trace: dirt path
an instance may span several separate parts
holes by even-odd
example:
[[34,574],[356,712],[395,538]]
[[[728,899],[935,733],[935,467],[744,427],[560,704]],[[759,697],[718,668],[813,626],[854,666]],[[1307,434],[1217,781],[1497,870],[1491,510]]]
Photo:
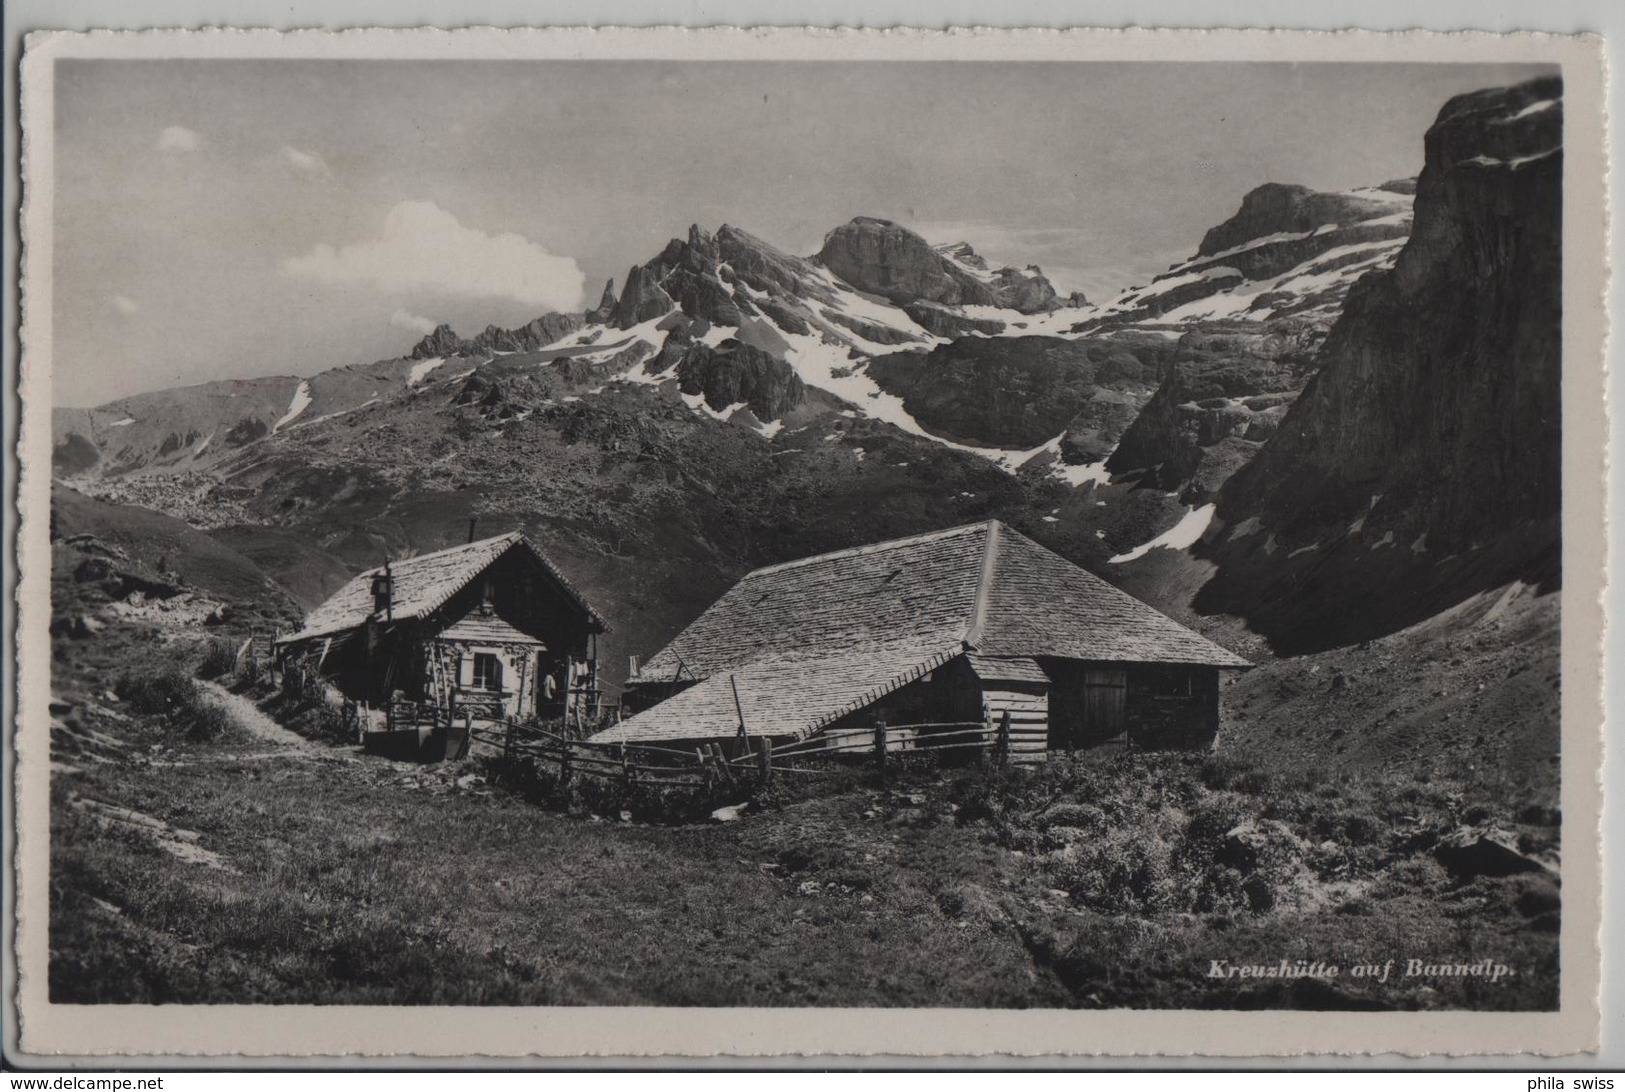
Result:
[[198,685],[214,703],[224,708],[229,716],[248,733],[263,742],[275,744],[284,749],[309,754],[320,753],[324,755],[336,752],[334,748],[317,748],[315,744],[280,724],[262,711],[249,699],[234,693],[211,681],[199,680]]

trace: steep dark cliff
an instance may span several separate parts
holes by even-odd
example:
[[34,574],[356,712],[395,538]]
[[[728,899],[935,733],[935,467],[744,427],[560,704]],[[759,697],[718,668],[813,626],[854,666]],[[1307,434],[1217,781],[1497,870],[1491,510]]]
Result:
[[867,372],[886,392],[901,396],[909,414],[939,435],[973,445],[1026,448],[1045,443],[1063,432],[1079,432],[1080,455],[1090,450],[1102,458],[1148,396],[1171,346],[1165,339],[1126,336],[1071,339],[1031,336],[988,338],[969,337],[935,347],[929,352],[900,353],[874,359]]
[[1106,465],[1114,474],[1137,475],[1138,483],[1181,494],[1186,503],[1205,503],[1216,489],[1268,439],[1308,378],[1328,327],[1316,322],[1284,318],[1267,324],[1206,324],[1182,334],[1162,372],[1160,387],[1124,434]]
[[1221,528],[1208,542],[1219,572],[1197,599],[1199,610],[1241,613],[1282,651],[1313,649],[1368,638],[1429,616],[1479,591],[1519,579],[1553,588],[1558,580],[1560,477],[1562,86],[1556,77],[1455,98],[1446,104],[1426,138],[1426,166],[1417,183],[1414,231],[1391,271],[1369,275],[1355,285],[1321,355],[1321,368],[1256,458],[1225,485],[1217,501]]

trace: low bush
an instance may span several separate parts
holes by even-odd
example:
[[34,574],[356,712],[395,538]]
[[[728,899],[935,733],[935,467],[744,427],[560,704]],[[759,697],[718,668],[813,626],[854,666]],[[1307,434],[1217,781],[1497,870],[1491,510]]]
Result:
[[189,701],[195,701],[197,688],[195,681],[179,670],[171,669],[153,674],[126,673],[120,676],[115,685],[115,692],[137,714],[162,715],[170,713]]
[[172,668],[155,674],[123,674],[115,684],[115,691],[135,713],[160,717],[168,727],[195,742],[206,742],[224,737],[233,727],[233,721],[222,707],[207,699],[195,680],[177,669]]
[[197,672],[198,677],[205,679],[218,679],[235,673],[237,663],[236,649],[226,640],[214,638],[209,641],[203,658]]

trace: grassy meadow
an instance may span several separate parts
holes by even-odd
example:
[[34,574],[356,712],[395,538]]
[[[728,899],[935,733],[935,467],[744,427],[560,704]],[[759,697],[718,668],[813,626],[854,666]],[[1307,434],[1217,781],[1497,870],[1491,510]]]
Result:
[[[1556,1006],[1558,886],[1553,869],[1501,877],[1452,875],[1434,857],[1438,844],[1461,825],[1495,825],[1532,859],[1555,862],[1559,821],[1552,809],[1437,779],[1309,768],[1276,775],[1253,760],[1217,754],[1092,754],[1031,769],[906,767],[882,790],[869,770],[772,784],[737,822],[706,822],[711,800],[554,785],[546,773],[506,768],[492,756],[427,768],[362,755],[355,746],[269,738],[212,695],[155,666],[74,710],[75,738],[97,742],[62,760],[53,778],[50,996],[57,1002],[1256,1008],[1527,1009]],[[1487,958],[1514,971],[1494,984],[1480,977],[1252,981],[1209,977],[1211,962],[1277,964],[1281,959],[1375,964],[1412,959],[1465,964]],[[234,685],[283,714],[264,681]]]

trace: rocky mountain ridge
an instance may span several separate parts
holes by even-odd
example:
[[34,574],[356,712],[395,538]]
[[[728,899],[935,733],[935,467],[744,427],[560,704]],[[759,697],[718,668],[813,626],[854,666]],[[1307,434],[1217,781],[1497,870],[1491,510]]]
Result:
[[1106,304],[1077,328],[1083,330],[1131,324],[1176,324],[1207,320],[1265,321],[1292,316],[1327,323],[1337,315],[1350,286],[1364,274],[1388,267],[1410,233],[1414,187],[1407,179],[1344,193],[1315,192],[1304,186],[1268,183],[1247,193],[1238,212],[1206,233],[1195,255],[1158,275],[1146,286],[1133,288]]
[[[1544,207],[1561,154],[1541,144],[1562,111],[1548,88],[1441,114],[1415,196],[1416,237],[1408,245],[1412,196],[1401,183],[1329,197],[1291,186],[1257,191],[1159,284],[1166,310],[1150,304],[1151,290],[1095,308],[1060,300],[1035,270],[995,271],[963,244],[932,245],[891,223],[861,218],[830,233],[824,256],[798,258],[736,228],[692,228],[603,294],[598,307],[464,339],[441,327],[403,358],[320,373],[158,394],[58,415],[58,473],[90,493],[163,510],[206,527],[290,587],[317,551],[337,573],[458,540],[472,515],[491,533],[524,526],[625,621],[610,654],[648,651],[744,569],[801,554],[995,516],[1251,655],[1261,651],[1227,616],[1243,616],[1285,650],[1303,645],[1312,606],[1284,610],[1307,586],[1341,607],[1352,593],[1343,572],[1373,572],[1430,607],[1531,567],[1544,533],[1539,520],[1513,520],[1551,469],[1499,467],[1486,478],[1504,499],[1485,505],[1471,467],[1508,456],[1490,439],[1509,429],[1540,444],[1548,370],[1510,371],[1509,353],[1555,337],[1555,312],[1537,299],[1556,282],[1554,258],[1536,243],[1550,225],[1516,220],[1523,205]],[[1415,499],[1456,538],[1485,540],[1471,580],[1435,579],[1438,542],[1390,515]],[[1381,532],[1369,548],[1328,547],[1328,534],[1361,523]],[[1473,315],[1505,313],[1506,352],[1486,344]],[[1366,423],[1369,389],[1411,407]],[[1521,529],[1502,536],[1467,511],[1478,506]],[[1332,639],[1406,620],[1354,611],[1363,621]],[[1212,291],[1171,303],[1187,274]],[[1418,449],[1401,443],[1400,428],[1439,433]],[[1497,417],[1490,391],[1512,392],[1512,417]],[[1403,453],[1404,473],[1382,470],[1383,448]],[[1488,361],[1483,378],[1464,377],[1465,360]],[[1446,476],[1430,483],[1423,468],[1434,457]],[[1378,573],[1398,546],[1413,557]],[[1500,189],[1470,171],[1514,179]],[[1203,274],[1235,269],[1233,285]],[[1381,444],[1350,438],[1368,426]]]
[[1417,184],[1415,228],[1391,269],[1356,284],[1319,357],[1318,371],[1261,451],[1219,490],[1215,527],[1205,551],[1220,567],[1198,600],[1203,609],[1239,613],[1284,649],[1326,647],[1379,634],[1427,617],[1470,595],[1515,581],[1550,589],[1558,583],[1560,474],[1562,85],[1555,77],[1457,97],[1446,104],[1425,138],[1426,164]]

